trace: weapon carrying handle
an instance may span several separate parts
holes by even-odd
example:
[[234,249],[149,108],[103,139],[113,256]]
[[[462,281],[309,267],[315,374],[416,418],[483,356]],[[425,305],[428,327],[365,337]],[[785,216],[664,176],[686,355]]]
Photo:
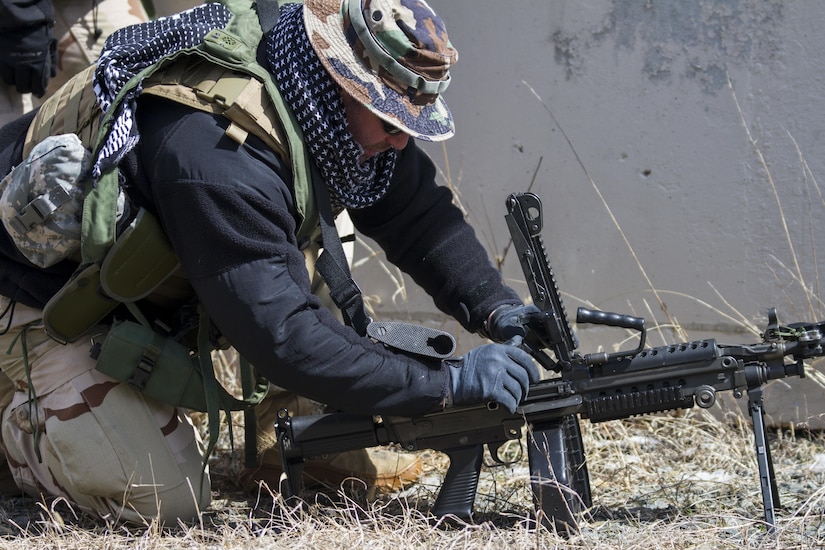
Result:
[[603,325],[630,329],[639,331],[641,332],[645,330],[645,319],[640,317],[588,309],[580,306],[577,311],[577,323],[585,323]]
[[585,359],[588,364],[597,364],[606,362],[613,359],[635,356],[643,351],[646,341],[645,319],[641,317],[637,317],[626,315],[579,307],[577,311],[577,322],[594,324],[635,330],[639,332],[639,343],[636,349],[628,351],[622,351],[611,354],[601,353],[588,354]]

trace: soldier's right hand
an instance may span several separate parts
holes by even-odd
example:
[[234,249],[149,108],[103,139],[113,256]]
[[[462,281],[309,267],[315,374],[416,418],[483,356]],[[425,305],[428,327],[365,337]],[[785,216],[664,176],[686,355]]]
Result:
[[480,346],[471,350],[460,358],[445,361],[450,370],[453,403],[457,405],[465,405],[483,403],[492,401],[497,403],[513,413],[527,395],[530,384],[540,381],[538,369],[527,352],[514,345],[493,343]]
[[8,85],[15,86],[18,93],[31,93],[39,97],[44,95],[50,78],[56,75],[57,69],[57,42],[52,33],[53,22],[51,20],[43,25],[13,29],[4,29],[0,35],[0,77]]

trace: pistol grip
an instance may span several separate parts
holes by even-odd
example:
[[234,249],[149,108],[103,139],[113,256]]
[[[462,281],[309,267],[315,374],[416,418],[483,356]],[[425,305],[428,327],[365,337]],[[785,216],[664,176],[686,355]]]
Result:
[[468,521],[472,520],[473,505],[477,489],[483,457],[483,444],[443,450],[451,460],[443,484],[433,508],[433,513],[437,516],[453,515],[463,520]]

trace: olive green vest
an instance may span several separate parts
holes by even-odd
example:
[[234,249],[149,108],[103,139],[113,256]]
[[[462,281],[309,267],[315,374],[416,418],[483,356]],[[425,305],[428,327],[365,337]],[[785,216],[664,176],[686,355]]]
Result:
[[[117,106],[126,94],[142,83],[143,92],[162,96],[199,109],[223,115],[231,121],[226,134],[240,144],[250,133],[261,139],[291,165],[297,213],[300,220],[297,236],[300,241],[309,238],[318,228],[318,215],[311,184],[311,165],[300,129],[291,111],[285,103],[269,71],[256,62],[256,52],[263,33],[252,0],[224,0],[233,15],[225,28],[212,30],[199,45],[170,55],[140,72],[125,85],[102,118],[91,87],[94,66],[72,79],[43,105],[29,128],[24,155],[45,136],[73,132],[97,155],[114,121]],[[84,200],[81,253],[83,265],[100,262],[115,241],[115,213],[118,188],[117,169],[103,174],[96,187],[89,183]]]
[[[23,157],[28,155],[33,146],[49,135],[74,132],[96,156],[106,139],[119,104],[128,92],[140,84],[144,93],[160,96],[202,110],[225,116],[230,122],[225,134],[242,145],[250,133],[260,139],[291,166],[297,214],[300,221],[296,236],[299,242],[309,240],[318,233],[319,216],[312,185],[313,170],[298,123],[280,94],[269,71],[256,62],[256,52],[264,32],[251,0],[224,0],[233,15],[225,28],[212,30],[200,44],[169,55],[137,74],[120,91],[107,112],[102,114],[92,88],[95,66],[90,67],[73,78],[43,104],[29,128]],[[75,341],[119,303],[127,304],[139,320],[140,312],[132,305],[143,299],[162,306],[181,302],[192,291],[179,268],[178,260],[156,220],[144,211],[129,229],[118,236],[115,231],[118,184],[117,170],[113,169],[101,176],[96,187],[87,182],[84,196],[79,267],[73,278],[46,304],[43,321],[51,335],[60,341]],[[108,296],[100,296],[96,288],[103,288]],[[130,234],[138,237],[125,242]]]

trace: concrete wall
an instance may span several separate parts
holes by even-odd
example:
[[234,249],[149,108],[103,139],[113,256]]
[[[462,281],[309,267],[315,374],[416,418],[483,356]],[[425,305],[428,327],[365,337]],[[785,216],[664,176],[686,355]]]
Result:
[[[432,0],[460,54],[446,98],[458,123],[455,139],[428,147],[492,255],[501,255],[507,242],[504,201],[509,193],[533,189],[544,201],[544,240],[570,312],[581,304],[648,317],[648,325],[677,321],[693,338],[708,332],[740,334],[747,319],[762,328],[766,307],[777,307],[783,320],[813,320],[825,317],[819,301],[817,258],[825,257],[823,199],[817,179],[825,173],[825,100],[822,95],[825,5],[816,1],[758,0],[541,0],[449,2]],[[377,299],[381,315],[419,319],[438,318],[427,297],[409,285],[406,300],[384,271],[356,270],[359,280]],[[503,273],[520,292],[526,293],[518,264],[511,252],[504,260]],[[680,337],[667,332],[654,345]],[[754,333],[741,336],[754,341]]]
[[[509,193],[533,190],[544,202],[546,248],[571,315],[580,304],[643,316],[663,330],[649,332],[650,345],[714,336],[729,342],[758,342],[767,307],[777,307],[782,322],[823,320],[818,264],[825,255],[825,202],[819,180],[825,177],[825,103],[823,96],[825,4],[812,0],[475,0],[463,2],[431,0],[443,18],[460,56],[446,97],[457,122],[456,138],[428,148],[493,256],[500,258],[507,243],[504,200]],[[461,351],[479,342],[435,311],[428,297],[409,282],[403,288],[393,270],[373,269],[381,254],[365,260],[365,249],[358,247],[363,263],[355,272],[381,316],[432,322],[456,333]],[[825,396],[820,385],[807,381],[770,384],[767,406],[775,424],[793,420],[824,428]],[[583,352],[610,346],[626,335],[578,327]],[[502,261],[503,275],[526,297],[521,270],[511,251]],[[678,324],[684,332],[670,331],[669,324]]]

